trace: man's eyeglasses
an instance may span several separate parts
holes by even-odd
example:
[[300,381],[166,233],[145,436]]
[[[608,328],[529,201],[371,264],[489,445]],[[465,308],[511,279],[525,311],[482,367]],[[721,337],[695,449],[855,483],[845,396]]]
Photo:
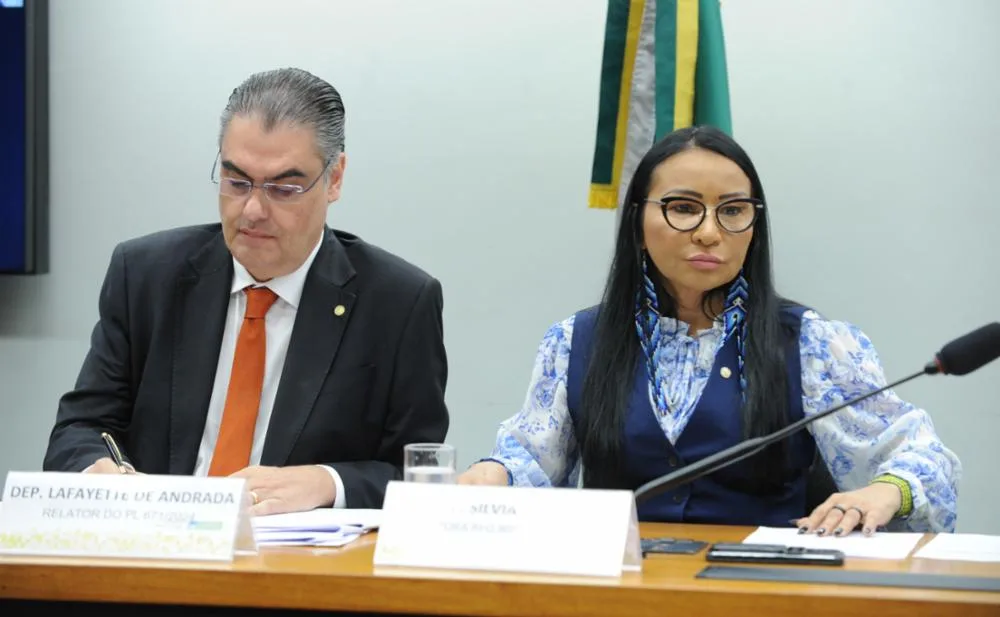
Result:
[[219,177],[219,158],[218,155],[212,169],[212,182],[218,185],[220,194],[230,197],[239,198],[248,198],[255,186],[261,189],[266,198],[270,203],[281,204],[294,204],[301,200],[307,192],[311,190],[326,173],[333,159],[326,162],[322,171],[309,185],[304,187],[297,184],[266,182],[258,184],[244,178],[226,177]]
[[694,230],[702,224],[709,209],[713,209],[719,227],[731,233],[740,233],[752,227],[764,205],[763,201],[753,198],[741,198],[731,199],[710,207],[691,197],[670,196],[659,200],[646,199],[646,203],[659,204],[667,224],[676,230],[684,232]]

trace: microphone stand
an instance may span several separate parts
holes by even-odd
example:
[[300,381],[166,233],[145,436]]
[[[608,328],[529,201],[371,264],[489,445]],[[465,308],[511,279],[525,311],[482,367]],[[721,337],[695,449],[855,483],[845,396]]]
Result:
[[924,369],[873,391],[808,417],[803,418],[771,434],[746,440],[674,472],[647,482],[634,491],[634,498],[637,506],[648,500],[759,453],[767,447],[792,435],[812,423],[842,409],[926,374],[931,375],[941,372],[942,368],[937,360],[927,364]]

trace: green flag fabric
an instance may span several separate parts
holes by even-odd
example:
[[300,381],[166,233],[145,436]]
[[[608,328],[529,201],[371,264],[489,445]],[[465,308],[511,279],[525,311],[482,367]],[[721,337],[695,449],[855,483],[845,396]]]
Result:
[[628,182],[638,162],[655,141],[675,129],[696,124],[711,124],[728,133],[732,133],[726,60],[719,0],[609,0],[607,13],[599,94],[599,110],[589,203],[590,207],[613,209],[620,204]]

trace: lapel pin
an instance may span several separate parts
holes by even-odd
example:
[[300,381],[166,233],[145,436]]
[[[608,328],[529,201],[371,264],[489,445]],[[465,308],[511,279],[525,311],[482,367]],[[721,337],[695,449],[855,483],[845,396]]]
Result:
[[722,367],[720,371],[721,376],[725,379],[731,378],[730,377],[732,373],[731,370],[727,367]]
[[346,311],[346,309],[344,305],[338,305],[334,307],[333,312],[335,316],[339,317],[344,315]]

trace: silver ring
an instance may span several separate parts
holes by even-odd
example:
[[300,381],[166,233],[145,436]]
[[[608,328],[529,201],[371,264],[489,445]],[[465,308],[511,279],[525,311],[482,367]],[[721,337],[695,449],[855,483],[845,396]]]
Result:
[[842,512],[842,514],[846,514],[847,510],[843,506],[839,505],[833,505],[832,508],[838,510]]
[[252,490],[250,491],[249,492],[251,497],[253,501],[253,505],[257,505],[260,501],[259,497],[256,491]]

